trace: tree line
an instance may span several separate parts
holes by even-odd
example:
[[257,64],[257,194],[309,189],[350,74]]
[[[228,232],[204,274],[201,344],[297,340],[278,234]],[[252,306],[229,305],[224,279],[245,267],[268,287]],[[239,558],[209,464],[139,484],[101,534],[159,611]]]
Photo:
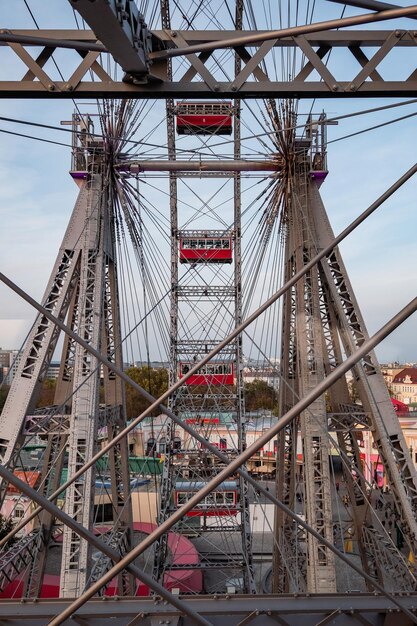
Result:
[[[252,382],[246,383],[244,388],[245,404],[247,412],[254,412],[260,410],[267,410],[276,415],[278,414],[278,392],[265,381],[260,379],[256,379]],[[167,370],[163,368],[153,368],[146,366],[140,367],[130,367],[126,370],[126,374],[149,393],[156,398],[160,397],[168,388],[169,379]],[[131,419],[142,413],[150,405],[131,385],[126,385],[125,390],[127,419]],[[53,405],[56,385],[56,380],[46,379],[42,385],[37,403],[37,407],[49,406]],[[0,388],[0,410],[3,408],[9,389],[6,385]],[[205,387],[201,387],[191,390],[200,393]],[[154,411],[151,415],[158,415],[161,411]]]

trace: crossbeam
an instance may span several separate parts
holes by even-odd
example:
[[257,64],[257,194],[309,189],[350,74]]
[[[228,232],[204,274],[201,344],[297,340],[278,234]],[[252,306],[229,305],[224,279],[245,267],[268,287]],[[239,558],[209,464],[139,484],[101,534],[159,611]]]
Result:
[[281,157],[277,157],[273,160],[253,161],[238,160],[214,161],[173,161],[163,160],[133,161],[119,165],[118,170],[129,172],[133,174],[148,171],[183,172],[227,172],[260,171],[279,171],[283,165],[283,161]]
[[[195,99],[287,97],[310,98],[417,96],[417,58],[409,50],[417,47],[417,33],[411,30],[326,30],[294,36],[287,35],[264,44],[241,45],[236,50],[242,62],[241,72],[231,81],[224,81],[223,76],[218,75],[210,60],[215,52],[185,57],[183,73],[178,72],[176,80],[168,80],[168,58],[152,59],[149,81],[125,75],[116,78],[108,73],[108,55],[102,53],[103,47],[92,31],[56,30],[14,30],[0,32],[0,63],[5,68],[4,79],[0,81],[0,97],[27,98],[96,98],[127,97],[135,99],[182,98]],[[151,33],[153,39],[158,40],[167,53],[176,52],[180,43],[187,48],[208,46],[220,49],[228,39],[240,40],[248,36],[247,31],[170,31],[156,30]],[[303,60],[300,71],[290,80],[277,80],[265,71],[274,48],[289,48]],[[68,67],[74,68],[74,60],[78,54],[79,66],[62,80],[56,81],[48,74],[47,63],[57,48],[64,48],[61,53],[72,57]],[[1,61],[7,47],[26,66],[19,77],[13,68],[13,74],[7,75],[7,67],[16,68],[15,64]],[[384,77],[383,65],[390,59],[390,55],[395,55],[397,76],[395,81]],[[334,48],[341,48],[343,58],[336,68],[326,62]],[[34,46],[43,46],[37,57],[33,55]],[[259,31],[267,40],[270,33]],[[284,76],[278,67],[276,75]],[[347,70],[352,74],[346,81]],[[94,73],[94,81],[90,77],[90,72]],[[402,56],[404,63],[400,61],[398,55]]]
[[[409,624],[405,617],[399,614],[399,609],[383,596],[363,593],[303,595],[298,594],[278,597],[269,595],[245,596],[237,595],[217,596],[214,601],[212,597],[196,596],[187,596],[187,604],[195,611],[212,620],[219,626],[237,626],[248,622],[256,617],[256,626],[269,626],[273,623],[285,624],[289,626],[300,626],[329,623],[329,616],[333,615],[338,626],[350,626],[357,623],[374,625],[379,624]],[[73,622],[87,626],[126,626],[126,624],[139,624],[143,626],[153,626],[160,623],[176,624],[180,614],[169,605],[151,598],[138,597],[133,599],[124,598],[122,603],[118,599],[106,598],[105,602],[96,599],[79,608]],[[1,601],[0,606],[0,621],[11,626],[45,626],[54,616],[63,612],[69,603],[65,600],[46,600],[38,599],[34,601]],[[408,594],[400,599],[409,610],[413,610],[417,603],[417,594]],[[190,626],[194,623],[189,616],[181,615],[181,626]]]

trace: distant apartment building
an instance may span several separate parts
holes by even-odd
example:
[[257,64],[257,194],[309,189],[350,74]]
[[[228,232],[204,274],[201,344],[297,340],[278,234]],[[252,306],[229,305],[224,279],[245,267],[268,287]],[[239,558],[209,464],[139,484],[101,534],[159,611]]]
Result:
[[9,370],[10,358],[9,351],[6,351],[1,348],[0,349],[0,383],[2,383]]
[[18,350],[7,350],[0,348],[0,382],[4,382],[6,385],[10,385],[16,373],[19,363],[20,363],[21,355]]
[[9,368],[10,366],[10,355],[11,351],[9,350],[5,350],[0,347],[0,368]]

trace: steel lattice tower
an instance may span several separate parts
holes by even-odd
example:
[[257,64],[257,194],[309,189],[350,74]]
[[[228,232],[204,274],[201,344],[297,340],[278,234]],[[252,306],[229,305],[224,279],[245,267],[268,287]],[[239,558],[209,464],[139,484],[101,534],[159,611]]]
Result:
[[[353,381],[361,404],[353,404],[345,377],[329,389],[328,398],[321,396],[279,435],[277,466],[277,496],[294,509],[297,490],[304,502],[304,514],[307,522],[327,541],[335,542],[329,459],[333,444],[330,433],[337,441],[343,465],[343,478],[346,484],[349,519],[344,522],[339,541],[352,541],[361,557],[363,568],[390,590],[412,591],[416,584],[414,568],[397,550],[393,542],[389,540],[381,521],[369,505],[370,485],[366,483],[358,446],[358,436],[363,429],[371,431],[392,490],[398,522],[411,553],[416,554],[416,472],[375,355],[372,351],[353,371]],[[349,356],[369,337],[338,248],[337,247],[284,296],[283,311],[280,409],[283,414],[342,362],[343,353]],[[307,139],[295,141],[295,157],[292,169],[291,189],[285,215],[286,246],[285,257],[285,283],[335,238],[318,190],[325,169],[325,143],[317,150],[312,131],[314,124],[307,124]],[[274,591],[295,590],[331,594],[338,589],[334,555],[319,540],[298,530],[291,519],[279,512],[276,518],[276,539],[280,548],[275,557]],[[297,479],[296,460],[298,430],[301,434],[303,463]],[[321,132],[325,133],[324,117]]]
[[[170,384],[176,383],[184,362],[195,362],[216,344],[220,328],[205,329],[203,312],[197,314],[196,326],[199,339],[192,338],[187,330],[187,309],[197,311],[203,302],[210,316],[223,306],[231,313],[232,327],[237,327],[242,319],[240,224],[240,175],[237,171],[234,176],[233,228],[229,234],[221,231],[180,231],[177,198],[178,181],[182,174],[170,173],[171,255],[171,323]],[[170,399],[169,408],[184,419],[192,419],[195,430],[208,439],[216,428],[202,423],[213,424],[224,411],[234,412],[237,431],[237,448],[232,454],[241,452],[246,446],[242,367],[242,342],[240,338],[218,356],[221,362],[233,363],[236,390],[231,392],[224,386],[205,385],[194,394],[191,387],[183,386]],[[167,427],[167,444],[161,488],[160,524],[164,521],[176,507],[173,497],[179,484],[185,479],[196,486],[208,480],[218,472],[220,467],[211,454],[196,443],[185,444],[185,450],[179,450],[177,443],[180,433],[171,419]],[[234,249],[233,260],[233,277],[219,275],[220,280],[205,278],[191,268],[191,277],[184,286],[179,280],[179,246],[184,237],[217,237],[226,234],[232,237]],[[243,577],[242,591],[255,592],[255,585],[253,575],[249,521],[248,487],[246,481],[240,479],[236,490],[240,521],[235,520],[233,515],[224,519],[221,512],[216,513],[216,504],[213,500],[209,514],[216,521],[218,528],[226,534],[239,535],[236,545],[239,564],[233,563],[233,556],[224,553],[223,568]],[[168,149],[169,160],[175,160],[174,101],[169,99],[166,106]],[[168,558],[166,535],[156,548],[155,574],[162,581]],[[234,159],[240,158],[240,127],[238,109],[239,103],[234,104]],[[169,5],[164,0],[161,4],[162,24],[164,28],[170,29]],[[209,555],[202,563],[203,571],[208,571],[219,567],[219,562],[215,563]],[[241,25],[243,5],[239,2],[236,9],[237,23]],[[208,532],[208,517],[204,514],[202,532]],[[189,523],[185,523],[183,530],[187,531]],[[240,63],[236,59],[236,72]]]
[[[106,429],[108,438],[113,438],[125,424],[124,391],[120,379],[107,369],[103,370],[105,405],[99,403],[101,367],[97,359],[67,335],[64,341],[54,406],[35,410],[37,396],[59,339],[59,329],[41,314],[34,323],[2,414],[0,425],[2,436],[1,447],[2,463],[15,468],[24,441],[38,435],[47,441],[46,456],[43,464],[41,492],[47,496],[59,487],[63,470],[71,477],[97,452],[98,429]],[[103,141],[93,139],[89,122],[75,114],[74,127],[77,149],[74,155],[74,166],[78,170],[80,191],[42,302],[46,309],[81,337],[86,344],[105,354],[110,362],[122,366],[121,340],[114,244],[114,223]],[[60,595],[73,598],[110,566],[110,559],[102,556],[92,568],[89,544],[68,528],[64,526],[60,586]],[[109,454],[107,469],[111,477],[111,492],[113,528],[108,542],[125,553],[131,543],[131,519],[127,444],[123,442]],[[54,520],[44,512],[41,517],[39,526],[13,547],[13,560],[17,573],[29,564],[25,579],[25,595],[36,598],[40,593]],[[88,529],[93,527],[93,504],[98,495],[94,486],[95,470],[91,468],[66,490],[65,512]],[[120,594],[132,593],[129,577],[122,576]],[[68,462],[64,453],[68,448]]]

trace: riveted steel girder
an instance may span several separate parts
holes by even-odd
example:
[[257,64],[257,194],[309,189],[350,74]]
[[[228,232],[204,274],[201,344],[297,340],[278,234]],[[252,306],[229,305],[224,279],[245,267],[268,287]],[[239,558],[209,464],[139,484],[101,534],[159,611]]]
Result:
[[[226,41],[245,39],[248,31],[174,31],[153,31],[152,36],[164,50],[149,53],[151,72],[147,80],[123,73],[131,65],[124,60],[118,78],[108,74],[107,55],[102,53],[103,48],[95,34],[90,31],[58,30],[15,30],[0,32],[0,62],[6,45],[25,66],[21,76],[6,73],[0,83],[0,97],[29,98],[72,98],[121,97],[144,99],[170,98],[205,99],[224,97],[235,98],[293,97],[307,98],[416,96],[417,92],[417,62],[410,66],[411,56],[407,50],[407,63],[396,65],[398,76],[395,81],[385,78],[383,68],[391,55],[406,52],[403,48],[415,48],[417,44],[416,30],[323,30],[319,32],[283,36],[268,42],[268,47],[259,43],[239,45],[236,50],[242,61],[241,71],[230,81],[219,80],[214,70],[208,69],[215,50],[192,55],[185,54],[185,70],[174,80],[170,79],[168,71],[168,55],[205,46],[223,48]],[[269,56],[275,47],[292,48],[304,58],[300,71],[290,80],[279,80],[263,71],[268,65]],[[48,74],[47,63],[56,48],[73,48],[64,54],[80,56],[79,66],[62,80],[56,81]],[[345,61],[334,68],[326,62],[334,48],[342,48]],[[44,45],[37,57],[32,57],[31,50]],[[268,40],[270,33],[259,30],[258,35]],[[351,68],[352,75],[346,81],[346,68]],[[94,73],[94,83],[90,78],[90,72]],[[114,54],[107,46],[107,52]]]
[[[399,615],[396,607],[384,597],[376,595],[346,593],[348,594],[268,596],[259,595],[255,598],[241,595],[210,597],[187,596],[187,603],[199,614],[205,616],[218,626],[236,626],[252,622],[258,626],[270,626],[277,623],[293,626],[315,626],[321,623],[333,623],[332,617],[339,626],[350,626],[354,623],[363,623],[375,626],[382,624],[401,624],[407,626],[411,623],[404,615]],[[147,626],[163,623],[175,624],[177,619],[181,618],[181,626],[191,626],[193,620],[185,615],[181,615],[170,606],[153,598],[138,598],[130,599],[126,598],[121,602],[107,597],[106,601],[93,600],[79,609],[71,621],[88,626],[124,626],[136,624]],[[24,603],[1,601],[0,606],[0,621],[12,626],[44,626],[53,616],[61,613],[69,604],[63,600],[39,600],[35,602],[28,601]],[[401,597],[404,606],[413,611],[417,603],[417,593]]]

